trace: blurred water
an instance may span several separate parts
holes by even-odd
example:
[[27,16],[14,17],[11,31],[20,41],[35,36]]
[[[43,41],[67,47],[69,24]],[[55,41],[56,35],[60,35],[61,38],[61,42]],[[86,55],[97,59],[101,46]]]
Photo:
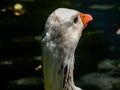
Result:
[[[84,29],[83,35],[77,50],[76,55],[79,55],[75,57],[77,58],[76,62],[75,71],[76,72],[78,73],[75,73],[75,79],[80,83],[84,84],[83,86],[84,90],[90,90],[88,89],[99,90],[119,90],[118,87],[115,89],[116,85],[115,88],[113,84],[115,81],[115,85],[119,83],[119,77],[113,78],[118,74],[115,74],[115,72],[120,73],[120,70],[116,71],[118,63],[115,62],[120,62],[120,54],[119,56],[120,50],[120,35],[116,33],[119,30],[120,26],[120,1],[118,0],[77,0],[71,0],[77,5],[76,9],[83,12],[88,13],[92,15],[94,19],[88,26],[85,30]],[[106,62],[107,64],[104,63],[104,66],[102,64],[103,69],[101,74],[99,71],[99,68],[100,70],[98,63],[102,61],[105,61],[105,59],[111,59],[112,61],[112,62],[116,63],[116,68],[112,68],[112,70],[105,71],[107,70],[104,67],[109,67],[107,66],[109,63],[110,62]],[[88,78],[85,78],[87,80],[84,80],[83,82],[77,79],[80,78],[81,74],[83,77],[82,79],[84,79],[84,74],[86,76],[88,76]],[[95,79],[94,72],[96,72],[95,75],[99,75],[101,76],[96,78]],[[100,88],[99,86],[100,85],[95,83],[98,81],[98,82],[102,82]],[[92,79],[90,75],[94,75]],[[109,79],[107,82],[106,78],[110,78]],[[104,75],[107,77],[103,78],[103,76]],[[118,78],[117,79],[117,80],[114,79]],[[85,84],[85,89],[84,87]],[[89,80],[90,78],[90,82]],[[97,88],[97,84],[98,86]]]
[[[77,9],[80,11],[86,12],[91,14],[92,15],[94,19],[92,23],[90,25],[90,32],[95,32],[100,31],[102,32],[102,36],[101,33],[96,33],[98,34],[98,38],[100,38],[100,39],[104,45],[105,47],[106,54],[108,57],[108,58],[110,57],[110,58],[114,58],[120,59],[119,55],[116,56],[116,55],[115,54],[119,52],[120,52],[119,50],[120,46],[119,48],[120,42],[119,43],[120,39],[120,35],[115,34],[120,27],[120,1],[118,0],[113,0],[115,1],[111,0],[112,1],[108,0],[96,0],[98,1],[94,0],[73,0],[73,2],[74,2],[78,5]],[[111,52],[111,47],[113,46],[115,47]],[[112,54],[113,54],[115,55],[114,57]],[[89,28],[88,31],[89,33]],[[111,56],[112,55],[113,56],[111,57]]]
[[[50,2],[47,0],[30,0],[31,1],[35,3],[28,2],[29,0],[15,0],[17,2],[23,1],[28,13],[27,14],[20,17],[15,17],[12,13],[11,9],[6,12],[2,13],[0,11],[0,32],[1,30],[0,37],[0,53],[1,51],[0,58],[1,62],[0,63],[0,70],[1,74],[0,81],[0,86],[4,88],[15,90],[29,89],[34,90],[34,89],[39,90],[39,88],[43,88],[43,83],[41,84],[37,78],[37,81],[33,80],[33,81],[38,82],[37,85],[29,87],[29,85],[24,86],[20,82],[21,86],[18,85],[19,81],[23,81],[26,80],[30,86],[29,79],[31,83],[31,78],[35,78],[40,76],[40,78],[43,78],[42,73],[42,71],[35,71],[35,67],[42,63],[41,58],[41,49],[40,45],[41,35],[44,29],[44,24],[46,20],[48,15],[55,9],[61,7],[65,7],[72,8],[78,10],[82,12],[88,13],[92,15],[94,19],[85,29],[83,32],[83,35],[79,43],[76,53],[75,58],[76,56],[75,71],[75,80],[79,78],[81,76],[89,73],[98,71],[98,69],[97,65],[101,60],[108,59],[113,59],[113,63],[116,60],[120,61],[120,54],[119,56],[120,50],[120,35],[116,34],[117,31],[120,27],[120,0],[73,0],[67,1],[59,0],[57,1],[53,0]],[[2,1],[3,5],[0,2],[0,10],[8,6],[13,4],[13,0],[7,1]],[[61,5],[61,3],[63,4],[65,5]],[[107,77],[106,74],[105,77]],[[101,74],[96,74],[99,75]]]

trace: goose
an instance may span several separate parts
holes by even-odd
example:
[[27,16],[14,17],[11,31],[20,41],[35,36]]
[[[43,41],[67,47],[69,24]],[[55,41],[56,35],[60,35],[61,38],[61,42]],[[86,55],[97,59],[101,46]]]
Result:
[[58,8],[52,13],[50,15],[47,20],[45,25],[45,29],[42,38],[41,46],[42,50],[43,66],[44,84],[44,86],[45,90],[81,90],[81,88],[76,87],[74,83],[73,75],[74,65],[75,60],[74,57],[75,50],[82,33],[82,31],[86,26],[88,23],[89,22],[93,20],[92,16],[88,14],[85,14],[81,12],[72,9],[64,8]]

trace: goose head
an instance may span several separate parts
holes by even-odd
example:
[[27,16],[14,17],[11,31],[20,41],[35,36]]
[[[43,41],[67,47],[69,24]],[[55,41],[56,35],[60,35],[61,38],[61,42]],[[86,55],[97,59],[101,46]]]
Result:
[[82,31],[86,26],[88,23],[89,22],[93,20],[91,19],[93,19],[91,15],[82,13],[75,10],[64,8],[61,8],[57,9],[49,16],[45,25],[45,39],[44,37],[43,41],[51,41],[57,44],[57,46],[59,42],[59,45],[65,45],[65,46],[70,48],[75,47],[76,47],[79,40],[81,36],[82,32]]

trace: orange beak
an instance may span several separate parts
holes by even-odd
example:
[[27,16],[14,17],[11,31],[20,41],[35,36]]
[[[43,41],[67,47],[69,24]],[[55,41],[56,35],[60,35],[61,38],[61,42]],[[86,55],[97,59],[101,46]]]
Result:
[[89,22],[93,20],[92,16],[88,14],[85,14],[80,12],[80,16],[82,20],[83,24],[83,26],[86,26],[88,23]]

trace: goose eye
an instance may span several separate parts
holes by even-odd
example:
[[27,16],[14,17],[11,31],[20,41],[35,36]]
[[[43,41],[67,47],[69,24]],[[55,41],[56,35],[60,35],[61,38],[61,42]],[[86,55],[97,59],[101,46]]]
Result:
[[78,21],[78,17],[75,17],[73,21],[75,23],[79,22]]

